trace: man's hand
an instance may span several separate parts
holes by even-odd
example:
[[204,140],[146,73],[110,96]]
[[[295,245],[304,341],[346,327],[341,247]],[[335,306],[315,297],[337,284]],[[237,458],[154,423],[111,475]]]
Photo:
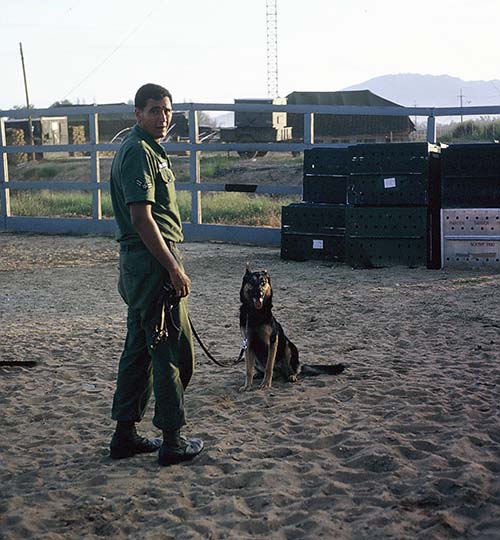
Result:
[[185,297],[190,293],[191,281],[187,275],[180,267],[168,248],[163,238],[157,225],[152,216],[150,203],[131,203],[130,209],[131,220],[141,239],[147,248],[152,254],[169,273],[170,279],[176,293],[180,297]]
[[188,296],[189,292],[190,292],[191,282],[190,278],[178,267],[169,272],[171,282],[177,295],[182,298]]

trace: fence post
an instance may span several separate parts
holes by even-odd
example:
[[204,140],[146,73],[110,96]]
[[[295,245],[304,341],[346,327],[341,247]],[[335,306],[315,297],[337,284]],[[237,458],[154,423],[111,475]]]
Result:
[[[90,152],[90,170],[91,182],[98,184],[101,182],[100,169],[100,157],[97,148],[99,141],[98,113],[93,113],[89,115],[90,142],[93,148]],[[102,220],[102,189],[92,189],[92,218],[95,220]]]
[[304,113],[304,144],[314,144],[314,113]]
[[0,204],[1,208],[0,213],[0,222],[3,229],[7,229],[7,218],[11,216],[10,195],[10,191],[8,187],[9,176],[8,161],[8,154],[2,150],[7,144],[5,126],[5,117],[0,117],[0,148],[2,149],[0,163]]
[[190,152],[190,169],[191,191],[191,225],[198,225],[202,224],[202,216],[201,193],[196,185],[201,183],[200,164],[200,153],[195,147],[199,140],[198,111],[191,109],[189,112],[189,116],[188,120],[189,124],[189,138],[191,147]]
[[435,117],[434,115],[427,117],[427,142],[430,143],[436,143],[436,126]]

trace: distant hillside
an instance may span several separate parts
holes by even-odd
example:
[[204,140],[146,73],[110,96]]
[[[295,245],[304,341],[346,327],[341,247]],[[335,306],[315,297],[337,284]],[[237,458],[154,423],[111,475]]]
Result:
[[462,106],[500,105],[500,80],[482,81],[465,81],[459,78],[443,75],[438,76],[414,74],[398,74],[396,75],[386,75],[374,78],[359,84],[348,87],[342,90],[358,90],[367,89],[380,96],[404,106],[414,106],[455,107],[460,106],[460,94],[462,94]]
[[[415,106],[422,107],[460,107],[460,94],[463,106],[500,105],[500,80],[480,81],[465,81],[459,78],[446,75],[437,76],[406,73],[408,74],[386,75],[374,78],[358,84],[344,88],[339,90],[369,90],[377,95],[400,105],[411,107]],[[234,126],[234,113],[228,113],[217,115],[217,124],[221,127]],[[444,123],[459,119],[459,117],[440,117],[437,122]]]

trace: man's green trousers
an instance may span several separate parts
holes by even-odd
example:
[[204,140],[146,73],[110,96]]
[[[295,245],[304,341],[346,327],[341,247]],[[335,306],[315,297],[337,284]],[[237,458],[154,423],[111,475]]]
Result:
[[[194,349],[186,298],[181,299],[178,305],[174,307],[171,313],[173,323],[181,331],[171,332],[167,340],[154,346],[151,325],[152,315],[161,286],[169,280],[167,272],[144,246],[122,246],[120,253],[120,275],[118,289],[128,308],[126,340],[119,364],[116,388],[112,409],[112,418],[117,421],[128,421],[139,422],[143,417],[153,390],[156,405],[152,424],[164,431],[173,431],[179,429],[186,423],[184,407],[184,392],[194,371]],[[175,245],[169,243],[169,248],[177,262],[182,266],[180,253]]]

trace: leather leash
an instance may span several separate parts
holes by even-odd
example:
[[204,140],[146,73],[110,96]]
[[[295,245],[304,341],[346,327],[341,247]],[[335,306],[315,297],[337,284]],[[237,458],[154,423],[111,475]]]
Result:
[[228,367],[229,364],[223,364],[220,362],[212,355],[199,336],[195,328],[191,319],[190,315],[188,315],[188,318],[193,334],[198,342],[203,351],[209,359],[217,365],[221,367]]
[[[162,286],[156,306],[159,311],[159,319],[157,323],[153,328],[151,348],[154,349],[159,343],[167,341],[169,334],[169,324],[177,332],[181,331],[176,325],[172,317],[172,310],[179,301],[170,283],[167,283]],[[220,367],[228,367],[228,364],[223,364],[214,357],[203,342],[195,328],[189,314],[188,315],[188,320],[193,334],[203,351],[210,360]]]

